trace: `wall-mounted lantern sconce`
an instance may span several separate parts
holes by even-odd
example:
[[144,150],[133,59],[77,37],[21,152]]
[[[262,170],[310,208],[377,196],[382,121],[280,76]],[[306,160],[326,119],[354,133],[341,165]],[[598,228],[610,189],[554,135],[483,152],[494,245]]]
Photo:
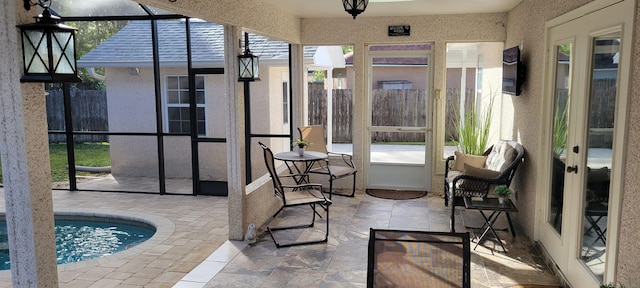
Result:
[[81,82],[77,75],[75,43],[75,33],[77,29],[60,23],[61,18],[51,14],[49,10],[50,0],[37,0],[37,3],[33,3],[29,0],[24,0],[24,8],[29,11],[31,6],[38,5],[44,9],[41,15],[35,17],[36,23],[17,25],[21,32],[23,60],[24,64],[24,74],[20,81],[23,82]]
[[259,80],[259,61],[258,57],[252,54],[249,49],[249,40],[248,33],[244,32],[244,37],[245,49],[243,54],[238,56],[239,70],[239,74],[238,81],[252,81]]
[[342,0],[345,11],[352,15],[355,20],[356,16],[365,11],[366,8],[368,4],[369,0]]

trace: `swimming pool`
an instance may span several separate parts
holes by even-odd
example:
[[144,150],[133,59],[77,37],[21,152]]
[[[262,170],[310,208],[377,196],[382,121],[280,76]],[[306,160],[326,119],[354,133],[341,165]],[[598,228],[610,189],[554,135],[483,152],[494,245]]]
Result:
[[[55,215],[55,228],[57,263],[64,264],[93,259],[112,254],[131,248],[149,239],[155,234],[156,230],[154,226],[143,222],[126,219],[98,216],[70,215]],[[5,219],[1,216],[0,223],[0,270],[10,270],[10,261],[7,230]]]

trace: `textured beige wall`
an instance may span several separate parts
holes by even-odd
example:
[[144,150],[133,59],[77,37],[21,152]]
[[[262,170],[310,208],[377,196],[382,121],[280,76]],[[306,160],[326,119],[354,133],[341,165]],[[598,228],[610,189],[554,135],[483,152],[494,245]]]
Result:
[[[246,194],[243,200],[244,207],[251,207],[245,213],[245,219],[242,228],[246,230],[248,224],[255,224],[256,227],[261,230],[266,229],[266,225],[271,221],[272,217],[278,210],[281,207],[282,203],[279,198],[275,197],[271,178],[270,178],[269,174],[265,174],[246,186]],[[280,166],[280,171],[283,171],[284,167]]]
[[544,63],[545,37],[545,22],[567,12],[585,4],[590,1],[584,0],[558,1],[525,0],[508,14],[506,47],[521,45],[522,60],[527,64],[527,80],[523,87],[523,92],[521,96],[512,98],[515,118],[511,138],[520,141],[526,149],[525,162],[519,168],[513,186],[518,192],[516,196],[519,212],[516,216],[521,231],[533,239],[534,232],[536,193],[544,193],[536,185],[536,170],[539,163],[536,158],[538,154],[538,147],[541,128],[539,120],[541,104],[543,99],[542,84]]
[[[358,17],[356,22],[350,18],[314,19],[302,19],[301,40],[306,45],[348,44],[355,43],[373,43],[377,44],[388,43],[402,43],[440,41],[474,41],[478,40],[487,41],[504,41],[504,33],[505,13],[496,14],[456,15],[442,15],[407,17]],[[411,36],[397,37],[391,37],[387,35],[388,25],[401,25],[411,25]]]
[[[140,68],[140,75],[130,75],[126,68],[107,68],[109,128],[111,132],[137,132],[156,133],[153,73],[152,68]],[[158,168],[157,142],[155,137],[125,136],[110,136],[110,147],[113,175],[158,177]],[[281,124],[278,130],[269,129],[269,123],[282,119],[282,114],[277,118],[271,117],[263,107],[269,103],[268,96],[271,95],[275,98],[270,102],[277,103],[281,108],[281,92],[266,93],[270,86],[274,86],[281,90],[282,85],[277,81],[281,72],[288,69],[284,67],[269,69],[263,65],[262,81],[251,82],[251,96],[253,132],[283,134]],[[227,100],[224,88],[224,75],[206,75],[206,88],[207,137],[225,138],[225,130],[229,120],[225,109]],[[190,139],[186,137],[165,137],[165,172],[167,177],[191,177]],[[219,164],[227,162],[226,145],[214,143],[201,143],[199,161],[202,180],[227,180],[227,166]],[[186,68],[174,68],[161,69],[161,88],[164,97],[166,76],[186,75]],[[252,145],[252,153],[261,157],[254,157],[252,166],[262,168],[261,149],[256,145]],[[272,70],[279,76],[271,82],[269,75]],[[265,169],[261,169],[256,175],[262,175]],[[166,123],[166,114],[163,119]]]
[[[142,68],[139,75],[130,75],[126,68],[107,68],[105,73],[108,90],[107,99],[109,127],[110,132],[140,132],[155,133],[155,115],[153,79],[153,72],[151,68]],[[158,173],[157,141],[155,137],[144,137],[110,136],[110,150],[112,173],[116,176],[136,176],[157,177]]]
[[630,287],[638,287],[640,280],[640,260],[640,245],[637,243],[640,238],[640,208],[640,193],[637,192],[640,185],[640,164],[640,118],[640,8],[636,0],[635,19],[633,27],[635,40],[633,44],[632,59],[634,60],[631,67],[630,100],[628,110],[628,132],[625,171],[623,187],[622,206],[619,234],[617,273],[616,279],[619,283],[623,283]]

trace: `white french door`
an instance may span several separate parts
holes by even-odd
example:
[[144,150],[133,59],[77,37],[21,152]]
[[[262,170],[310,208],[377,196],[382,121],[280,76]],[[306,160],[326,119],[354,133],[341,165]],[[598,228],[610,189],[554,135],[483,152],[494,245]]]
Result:
[[432,80],[431,44],[413,44],[409,45],[372,45],[368,47],[368,112],[369,116],[367,130],[369,135],[365,155],[367,162],[367,188],[426,191],[431,184],[431,143],[432,135],[431,98],[429,94]]
[[543,151],[545,168],[540,169],[543,181],[542,187],[550,187],[540,203],[542,212],[538,224],[539,230],[538,239],[573,287],[596,287],[600,284],[614,281],[615,256],[619,214],[626,117],[631,40],[633,1],[622,1],[596,1],[568,14],[569,19],[565,21],[552,20],[547,30],[547,55],[545,83],[546,125],[548,133]]

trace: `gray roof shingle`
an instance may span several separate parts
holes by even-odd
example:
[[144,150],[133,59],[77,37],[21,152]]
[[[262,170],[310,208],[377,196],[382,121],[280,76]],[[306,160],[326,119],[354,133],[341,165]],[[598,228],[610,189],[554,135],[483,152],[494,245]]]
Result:
[[[133,21],[78,60],[78,67],[113,67],[152,66],[153,58],[151,36],[151,21]],[[219,66],[223,66],[224,54],[224,34],[222,25],[206,22],[190,21],[191,35],[192,59],[194,63]],[[187,58],[185,25],[184,21],[174,20],[170,21],[157,21],[159,44],[160,66],[179,66],[186,65]],[[254,55],[259,56],[261,61],[278,60],[288,60],[288,43],[279,41],[272,41],[262,36],[249,34],[250,50]],[[312,58],[317,47],[305,47],[305,58]]]

